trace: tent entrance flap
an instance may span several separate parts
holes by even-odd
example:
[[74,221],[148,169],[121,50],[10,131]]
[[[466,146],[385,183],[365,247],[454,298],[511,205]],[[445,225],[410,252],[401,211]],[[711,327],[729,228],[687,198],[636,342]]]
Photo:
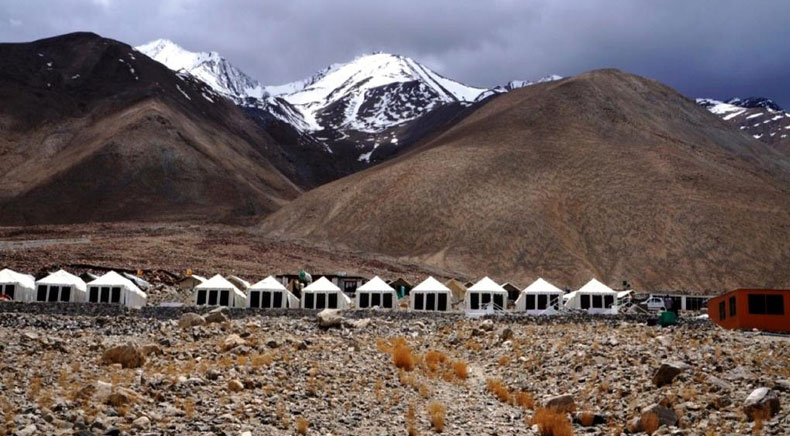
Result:
[[280,308],[283,307],[282,300],[283,302],[283,292],[279,291],[280,292],[273,292],[273,302],[272,307],[276,308]]
[[369,307],[369,294],[365,292],[361,292],[359,298],[359,302],[360,300],[359,307],[361,308],[365,308]]
[[448,310],[447,303],[447,294],[442,293],[438,295],[438,299],[437,310],[441,311],[445,311]]
[[436,304],[436,294],[432,293],[428,293],[427,295],[426,293],[426,310],[432,311],[435,310]]
[[328,296],[328,307],[333,309],[337,309],[338,307],[338,295],[335,293],[330,293]]
[[388,308],[394,308],[392,295],[391,293],[387,293],[383,295],[383,307]]
[[11,284],[7,284],[3,293],[7,296],[12,300],[16,299],[15,298],[15,285]]
[[414,309],[417,310],[423,310],[424,308],[424,303],[423,305],[424,299],[424,294],[420,293],[416,294],[414,294]]
[[204,305],[206,304],[207,296],[207,291],[203,290],[198,290],[197,294],[196,303],[198,305]]
[[259,308],[260,306],[260,292],[256,291],[252,291],[251,293],[250,291],[250,302],[249,306],[253,308]]
[[263,292],[262,293],[262,307],[265,308],[271,308],[272,306],[272,296],[271,292],[267,292],[265,291]]

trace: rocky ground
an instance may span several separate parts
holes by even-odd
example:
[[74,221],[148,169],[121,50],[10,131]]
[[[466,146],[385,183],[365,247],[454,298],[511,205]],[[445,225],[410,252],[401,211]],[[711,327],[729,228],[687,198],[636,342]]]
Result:
[[[644,429],[662,435],[788,434],[790,394],[790,343],[787,338],[726,331],[706,322],[690,321],[667,329],[624,318],[561,317],[550,321],[511,317],[498,320],[468,320],[461,316],[367,315],[360,311],[323,319],[328,328],[320,327],[315,314],[303,311],[265,316],[240,312],[178,315],[158,319],[150,312],[84,316],[31,313],[0,313],[0,333],[5,340],[0,347],[0,427],[5,434],[106,434],[349,435],[432,434],[439,431],[453,435],[614,435]],[[770,388],[751,400],[753,405],[745,410],[746,398],[759,387]]]

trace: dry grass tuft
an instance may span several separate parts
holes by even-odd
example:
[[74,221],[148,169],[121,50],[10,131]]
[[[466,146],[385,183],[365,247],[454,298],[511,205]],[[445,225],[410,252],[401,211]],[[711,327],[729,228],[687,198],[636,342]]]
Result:
[[498,365],[501,366],[506,366],[510,364],[510,357],[506,355],[503,355],[499,357],[498,361]]
[[652,435],[659,428],[660,424],[658,416],[654,413],[649,413],[642,414],[640,421],[642,427],[642,431]]
[[486,384],[487,390],[497,397],[501,402],[508,403],[510,402],[511,396],[510,390],[506,387],[500,379],[487,378]]
[[535,405],[534,396],[533,398],[532,394],[526,391],[518,391],[514,396],[514,400],[516,405],[524,409],[528,409],[530,410],[534,409]]
[[578,415],[579,422],[582,426],[587,427],[589,427],[593,425],[595,418],[595,414],[594,414],[590,412],[580,412]]
[[452,365],[453,371],[456,377],[463,380],[468,377],[468,366],[466,362],[458,360],[460,361],[455,361]]
[[428,410],[429,418],[431,425],[435,432],[442,432],[444,427],[445,419],[446,409],[444,405],[436,401],[432,401],[428,406]]
[[285,404],[281,401],[276,404],[275,413],[277,417],[280,422],[282,429],[288,429],[290,426],[290,418],[286,410]]
[[413,353],[411,347],[406,342],[405,338],[396,338],[393,342],[393,348],[392,352],[393,362],[396,367],[409,371],[413,370],[417,362],[417,360]]
[[408,436],[418,436],[419,433],[416,426],[416,417],[414,404],[410,403],[407,408],[405,419],[407,430]]
[[536,411],[531,423],[533,425],[537,425],[540,433],[543,436],[573,436],[573,428],[566,414],[558,412],[552,409],[541,408]]
[[429,371],[437,371],[441,366],[447,362],[447,358],[444,353],[436,350],[430,350],[426,352],[423,358],[425,365]]
[[309,423],[304,417],[300,417],[295,420],[295,427],[297,432],[302,435],[306,435],[309,427]]

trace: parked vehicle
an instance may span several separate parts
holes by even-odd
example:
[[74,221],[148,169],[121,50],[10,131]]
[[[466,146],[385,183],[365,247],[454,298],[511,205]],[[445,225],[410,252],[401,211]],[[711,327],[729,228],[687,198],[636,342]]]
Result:
[[652,297],[647,300],[644,303],[648,310],[653,311],[663,311],[667,310],[665,303],[663,298],[659,297]]

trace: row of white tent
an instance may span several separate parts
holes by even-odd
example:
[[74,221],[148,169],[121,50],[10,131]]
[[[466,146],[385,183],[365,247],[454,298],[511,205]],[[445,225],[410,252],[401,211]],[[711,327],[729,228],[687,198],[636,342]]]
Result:
[[[130,280],[112,271],[88,283],[62,269],[38,281],[31,276],[5,269],[0,272],[0,292],[17,301],[32,302],[86,302],[119,304],[138,309],[146,304],[147,295]],[[297,297],[271,275],[242,291],[222,275],[216,275],[194,287],[192,299],[196,306],[225,306],[239,308],[297,308],[316,309],[333,308],[342,309],[352,306],[352,300],[337,286],[324,276],[302,289],[301,300]],[[564,308],[585,310],[593,314],[617,314],[617,292],[598,281],[593,279],[577,291],[567,293],[540,278],[520,292],[513,311],[531,314],[552,314]],[[465,292],[464,311],[471,313],[488,313],[506,310],[508,294],[506,290],[488,277],[484,277]],[[452,291],[433,277],[429,277],[412,289],[409,296],[409,309],[417,311],[451,311],[454,303]],[[397,291],[377,276],[355,290],[355,308],[367,308],[398,309],[399,305]]]
[[147,301],[147,295],[130,280],[115,272],[111,271],[87,283],[80,278],[63,270],[56,271],[37,281],[33,276],[23,274],[4,268],[0,273],[0,292],[15,301],[30,302],[83,302],[119,304],[132,308],[137,308],[145,306]]

